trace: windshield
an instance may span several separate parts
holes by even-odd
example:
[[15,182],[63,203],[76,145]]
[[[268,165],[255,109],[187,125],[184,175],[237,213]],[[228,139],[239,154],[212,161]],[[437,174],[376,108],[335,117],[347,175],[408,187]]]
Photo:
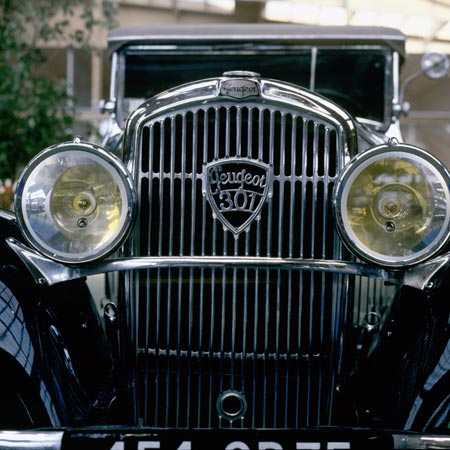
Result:
[[141,103],[154,95],[177,85],[205,78],[221,76],[225,71],[236,70],[246,70],[259,73],[264,78],[271,78],[290,82],[310,89],[336,102],[352,115],[380,123],[386,123],[389,111],[391,91],[386,93],[386,89],[392,89],[390,53],[384,48],[334,48],[265,49],[258,51],[194,51],[147,51],[136,49],[126,53],[123,85],[124,101],[121,106],[122,120]]

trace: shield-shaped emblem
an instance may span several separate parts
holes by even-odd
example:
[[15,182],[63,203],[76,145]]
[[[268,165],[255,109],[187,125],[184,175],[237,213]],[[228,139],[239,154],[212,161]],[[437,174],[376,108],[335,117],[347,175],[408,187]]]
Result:
[[267,198],[271,196],[272,171],[270,166],[259,161],[246,158],[226,158],[205,165],[204,180],[204,191],[213,211],[214,217],[220,220],[222,224],[236,235],[247,229],[250,225],[259,215]]

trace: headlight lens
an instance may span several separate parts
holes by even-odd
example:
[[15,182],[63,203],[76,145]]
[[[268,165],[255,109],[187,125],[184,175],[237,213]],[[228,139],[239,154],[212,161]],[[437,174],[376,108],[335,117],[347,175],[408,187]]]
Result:
[[45,150],[32,160],[25,170],[18,184],[15,205],[17,218],[25,235],[31,244],[44,254],[55,260],[71,263],[82,263],[95,260],[111,252],[121,243],[131,226],[134,208],[134,192],[128,172],[120,160],[101,148],[85,143],[65,143]]
[[343,172],[337,183],[333,202],[338,229],[345,243],[357,255],[363,259],[385,266],[398,267],[414,264],[424,260],[436,253],[449,240],[450,202],[450,177],[444,166],[430,154],[416,147],[400,144],[394,145],[383,145],[366,151],[355,158]]

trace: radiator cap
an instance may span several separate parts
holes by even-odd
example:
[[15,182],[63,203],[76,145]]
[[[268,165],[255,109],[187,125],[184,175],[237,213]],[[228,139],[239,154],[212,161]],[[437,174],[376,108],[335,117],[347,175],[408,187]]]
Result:
[[236,77],[243,78],[261,78],[261,76],[259,73],[250,71],[240,70],[235,70],[233,71],[228,71],[223,73],[224,78],[225,77],[236,78]]

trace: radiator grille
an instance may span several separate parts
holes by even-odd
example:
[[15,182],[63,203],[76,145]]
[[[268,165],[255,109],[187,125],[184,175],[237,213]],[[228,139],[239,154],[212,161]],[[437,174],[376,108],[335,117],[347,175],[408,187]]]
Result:
[[[136,367],[136,412],[142,425],[167,428],[209,428],[222,427],[283,428],[332,424],[333,398],[341,356],[339,348],[343,338],[343,326],[352,307],[348,302],[352,282],[347,276],[304,272],[298,270],[213,268],[181,269],[147,269],[129,275],[135,292],[137,362]],[[140,209],[133,251],[137,255],[168,256],[243,256],[342,259],[343,250],[334,230],[331,214],[330,196],[336,177],[343,165],[344,132],[320,117],[299,114],[294,108],[246,103],[245,107],[222,103],[218,106],[201,106],[152,119],[141,129],[140,192]],[[225,158],[248,158],[269,165],[272,171],[272,195],[248,229],[235,236],[216,219],[204,193],[204,165]],[[245,400],[247,408],[242,418],[220,417],[216,405],[221,393],[234,391]]]

